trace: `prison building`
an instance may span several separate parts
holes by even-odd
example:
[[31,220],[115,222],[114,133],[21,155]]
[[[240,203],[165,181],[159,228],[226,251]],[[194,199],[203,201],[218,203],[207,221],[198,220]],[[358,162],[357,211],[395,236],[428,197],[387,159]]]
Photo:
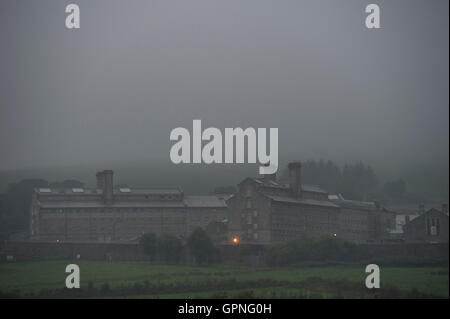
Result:
[[144,233],[171,234],[183,239],[187,237],[195,228],[200,227],[206,228],[210,223],[223,222],[226,218],[226,204],[224,200],[214,196],[187,196],[179,189],[145,189],[113,188],[113,171],[108,170],[97,173],[97,187],[92,189],[79,188],[65,189],[59,189],[41,188],[34,191],[30,212],[30,236],[32,240],[52,241],[122,242],[135,241]]
[[237,193],[227,201],[229,214],[229,223],[228,227],[230,240],[237,237],[240,242],[251,243],[268,244],[285,241],[299,237],[303,235],[313,237],[324,235],[332,235],[337,233],[339,206],[329,201],[327,192],[317,186],[303,185],[300,182],[301,167],[300,163],[290,163],[289,168],[289,185],[282,184],[276,181],[275,174],[265,175],[261,178],[247,178],[239,184]]
[[327,191],[318,186],[301,184],[301,163],[290,163],[288,167],[289,173],[289,184],[284,184],[276,181],[275,174],[265,175],[261,178],[246,178],[239,184],[237,193],[227,201],[228,209],[228,239],[230,243],[235,242],[257,244],[270,244],[282,242],[302,237],[336,236],[355,243],[364,243],[374,241],[381,237],[387,230],[383,223],[387,217],[375,203],[345,200],[341,197],[331,200]]
[[396,214],[379,206],[377,203],[373,202],[361,201],[344,199],[342,195],[329,195],[330,202],[331,201],[340,207],[339,219],[339,237],[340,237],[347,241],[357,243],[362,243],[381,242],[387,239],[390,235],[391,230],[395,229],[395,222]]

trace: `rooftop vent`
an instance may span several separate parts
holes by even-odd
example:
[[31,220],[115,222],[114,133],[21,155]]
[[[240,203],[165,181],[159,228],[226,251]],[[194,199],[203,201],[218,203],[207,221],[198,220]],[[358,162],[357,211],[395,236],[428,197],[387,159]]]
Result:
[[82,188],[72,188],[72,192],[75,193],[84,193],[84,189]]
[[122,193],[130,193],[131,191],[131,189],[129,188],[119,188],[119,191]]

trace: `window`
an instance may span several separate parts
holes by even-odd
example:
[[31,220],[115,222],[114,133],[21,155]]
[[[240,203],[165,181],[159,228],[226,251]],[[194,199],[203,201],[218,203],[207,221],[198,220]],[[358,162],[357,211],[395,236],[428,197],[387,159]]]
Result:
[[246,208],[252,208],[252,203],[251,199],[247,199],[246,202]]
[[427,235],[432,236],[438,236],[440,233],[440,222],[439,218],[427,218]]
[[430,233],[432,236],[436,236],[437,235],[437,231],[436,226],[435,218],[431,218],[431,226]]

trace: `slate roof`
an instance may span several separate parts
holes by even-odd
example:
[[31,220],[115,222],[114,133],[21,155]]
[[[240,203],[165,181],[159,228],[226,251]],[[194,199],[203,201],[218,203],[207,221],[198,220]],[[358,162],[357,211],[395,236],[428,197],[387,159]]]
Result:
[[263,195],[267,197],[274,201],[286,204],[298,205],[319,206],[333,208],[339,208],[339,206],[329,201],[318,200],[310,199],[296,199],[292,197],[285,196],[281,196],[265,194]]
[[[114,194],[128,194],[151,195],[155,194],[170,195],[179,195],[184,193],[180,189],[174,188],[138,188],[116,188],[112,190]],[[65,195],[76,194],[88,194],[86,195],[92,194],[99,195],[103,193],[102,189],[90,188],[66,188],[62,189],[58,188],[37,188],[35,191],[41,195],[56,195],[61,194]],[[127,192],[121,191],[121,189],[130,189]]]
[[[290,189],[289,184],[286,184],[275,181],[264,181],[264,179],[253,178],[252,180],[258,184],[265,187],[268,187],[280,189]],[[301,187],[302,191],[319,193],[324,194],[328,194],[328,192],[319,186],[318,185],[306,184],[302,184]]]
[[183,200],[178,200],[162,201],[158,200],[136,201],[114,201],[110,204],[105,204],[105,202],[100,200],[90,201],[82,201],[78,200],[70,201],[39,201],[39,207],[46,209],[81,208],[146,208],[167,207],[180,208],[184,207],[201,208],[226,208],[227,206],[224,200],[214,196],[184,196]]

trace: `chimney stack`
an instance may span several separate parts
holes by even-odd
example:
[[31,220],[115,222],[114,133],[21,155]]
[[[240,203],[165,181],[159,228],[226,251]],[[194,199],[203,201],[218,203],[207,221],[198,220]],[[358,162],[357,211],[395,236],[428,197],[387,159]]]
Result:
[[425,205],[423,204],[419,204],[419,214],[421,214],[425,213]]
[[292,194],[295,198],[300,198],[301,196],[301,163],[299,162],[293,162],[288,164],[289,176],[290,189]]
[[97,172],[96,175],[96,181],[97,185],[96,188],[98,189],[102,189],[103,191],[104,185],[104,176],[103,172]]
[[103,200],[104,200],[106,204],[111,204],[113,200],[113,171],[111,170],[105,170],[96,174],[97,180],[97,187],[98,189],[102,189],[103,193]]
[[113,197],[113,171],[111,170],[106,170],[103,172],[104,176],[104,194],[103,192],[105,202],[109,204],[112,203]]

